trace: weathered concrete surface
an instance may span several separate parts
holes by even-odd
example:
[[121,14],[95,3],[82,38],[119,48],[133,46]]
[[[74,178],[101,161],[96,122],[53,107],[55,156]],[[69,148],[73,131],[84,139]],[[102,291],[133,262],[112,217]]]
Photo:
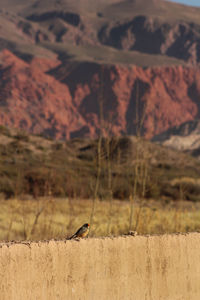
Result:
[[86,300],[119,300],[196,300],[200,300],[200,233],[192,233],[185,235],[174,235],[125,237],[98,239],[89,239],[78,241],[55,241],[24,244],[0,244],[0,300],[68,300],[73,299]]

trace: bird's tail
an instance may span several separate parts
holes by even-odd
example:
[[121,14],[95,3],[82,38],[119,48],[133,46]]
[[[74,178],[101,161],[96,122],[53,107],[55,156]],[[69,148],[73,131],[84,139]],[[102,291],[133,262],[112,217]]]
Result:
[[76,236],[78,235],[74,234],[72,236],[67,239],[70,240],[74,238],[76,238]]

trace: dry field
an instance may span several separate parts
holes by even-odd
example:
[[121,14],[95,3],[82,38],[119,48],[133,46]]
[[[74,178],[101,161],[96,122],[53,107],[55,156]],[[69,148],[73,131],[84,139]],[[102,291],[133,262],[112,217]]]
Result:
[[[86,222],[90,222],[90,218],[92,206],[92,200],[78,200],[66,198],[65,199],[51,198],[40,198],[37,200],[22,200],[16,199],[4,200],[0,200],[0,240],[23,240],[28,239],[32,240],[57,239],[61,239],[66,237],[73,233],[79,226]],[[129,224],[130,218],[130,205],[129,201],[121,201],[113,200],[111,207],[109,202],[103,201],[97,201],[95,208],[93,222],[89,236],[103,236],[127,234],[130,229],[135,230],[140,234],[155,234],[179,232],[191,232],[200,230],[200,205],[197,203],[192,204],[185,202],[172,202],[165,204],[155,201],[142,202],[134,204],[133,209],[133,223],[131,229]]]

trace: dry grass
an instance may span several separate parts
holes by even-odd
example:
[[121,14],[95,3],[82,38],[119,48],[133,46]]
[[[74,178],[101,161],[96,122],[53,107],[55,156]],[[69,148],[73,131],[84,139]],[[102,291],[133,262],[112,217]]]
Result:
[[[92,201],[88,200],[61,199],[49,198],[42,198],[38,200],[20,200],[16,199],[8,200],[0,200],[1,209],[0,214],[0,240],[21,240],[28,239],[35,240],[57,238],[65,238],[71,234],[81,225],[89,220],[91,211]],[[177,232],[200,231],[200,208],[199,204],[190,205],[186,203],[168,204],[164,206],[157,202],[152,201],[145,204],[141,208],[136,204],[134,207],[134,212],[133,225],[138,224],[136,229],[139,234],[156,234]],[[111,219],[110,217],[109,202],[99,201],[96,204],[95,214],[90,236],[107,236],[107,226],[109,218],[110,219],[110,235],[128,234],[130,211],[130,206],[128,201],[113,201],[112,212]]]

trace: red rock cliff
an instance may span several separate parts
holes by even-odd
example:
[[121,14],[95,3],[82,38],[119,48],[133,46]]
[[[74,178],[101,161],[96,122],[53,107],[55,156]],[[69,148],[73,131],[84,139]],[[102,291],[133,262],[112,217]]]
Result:
[[35,58],[28,64],[5,49],[0,55],[0,124],[7,125],[13,127],[19,127],[34,133],[43,133],[56,138],[67,138],[81,136],[97,137],[101,127],[105,134],[135,134],[137,128],[141,127],[141,133],[149,138],[166,130],[171,127],[193,119],[199,115],[200,83],[200,70],[196,68],[182,67],[169,67],[143,68],[131,66],[111,66],[107,65],[101,66],[94,63],[61,63],[55,59],[55,61]]

